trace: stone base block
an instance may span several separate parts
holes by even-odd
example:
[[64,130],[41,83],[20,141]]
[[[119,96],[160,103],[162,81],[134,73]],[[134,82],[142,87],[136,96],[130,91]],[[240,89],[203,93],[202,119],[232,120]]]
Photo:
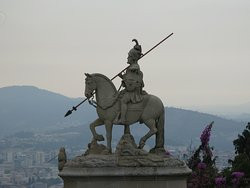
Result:
[[184,162],[170,155],[166,152],[164,148],[157,148],[151,149],[149,153],[142,149],[138,149],[136,144],[132,135],[128,134],[124,134],[117,145],[115,153],[111,154],[107,153],[107,148],[103,145],[97,143],[97,141],[93,141],[88,145],[88,149],[84,154],[66,162],[59,173],[59,175],[64,181],[64,187],[67,188],[155,188],[186,188],[186,183],[187,177],[191,172],[191,171]]
[[163,167],[113,167],[91,168],[74,168],[66,167],[58,174],[64,179],[64,188],[155,188],[153,187],[162,188],[186,188],[186,182],[187,176],[191,171],[188,169],[169,168]]

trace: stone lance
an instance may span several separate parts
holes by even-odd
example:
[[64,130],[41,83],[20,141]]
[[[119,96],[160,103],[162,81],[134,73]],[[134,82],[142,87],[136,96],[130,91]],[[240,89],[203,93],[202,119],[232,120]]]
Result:
[[[167,39],[173,35],[173,33],[170,34],[154,46],[140,57],[140,59],[146,55],[162,43]],[[72,109],[68,111],[67,112],[64,116],[65,117],[69,116],[72,112],[77,110],[78,107],[86,101],[89,99],[87,98],[86,98],[77,105],[72,107]],[[111,80],[113,80],[118,76],[129,68],[129,66],[128,66],[125,68],[113,77]],[[134,42],[134,39],[133,40]]]

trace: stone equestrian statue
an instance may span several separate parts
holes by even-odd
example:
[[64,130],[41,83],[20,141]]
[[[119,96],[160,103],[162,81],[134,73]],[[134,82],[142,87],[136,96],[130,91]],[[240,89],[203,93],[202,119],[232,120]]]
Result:
[[150,151],[164,151],[164,119],[165,115],[163,103],[158,97],[146,93],[143,89],[144,85],[143,78],[143,74],[138,64],[138,60],[142,57],[141,47],[138,43],[138,41],[134,39],[135,45],[128,53],[127,63],[130,65],[124,74],[120,73],[119,76],[122,80],[123,90],[119,92],[110,79],[103,75],[98,73],[90,74],[86,74],[85,85],[85,95],[88,99],[92,97],[95,92],[96,98],[96,107],[98,118],[90,124],[90,129],[93,135],[93,141],[103,141],[104,137],[96,132],[95,127],[102,125],[105,125],[106,130],[107,146],[110,153],[112,152],[111,144],[112,138],[112,129],[113,125],[125,125],[124,134],[130,134],[129,126],[137,122],[144,123],[149,129],[148,133],[140,139],[138,148],[140,149],[144,147],[146,140],[155,134],[156,136],[155,147]]

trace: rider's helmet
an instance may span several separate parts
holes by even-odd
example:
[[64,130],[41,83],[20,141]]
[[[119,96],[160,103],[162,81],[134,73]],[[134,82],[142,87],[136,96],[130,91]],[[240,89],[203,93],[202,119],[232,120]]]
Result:
[[126,63],[131,64],[137,63],[137,62],[140,58],[142,54],[142,50],[141,45],[139,45],[138,41],[135,39],[131,40],[134,41],[136,43],[134,47],[129,51],[128,56],[128,62]]

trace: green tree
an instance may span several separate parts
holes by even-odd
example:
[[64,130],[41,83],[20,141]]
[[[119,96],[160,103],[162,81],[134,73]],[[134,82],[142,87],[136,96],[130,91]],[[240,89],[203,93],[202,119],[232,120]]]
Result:
[[231,167],[226,168],[222,171],[222,175],[227,178],[227,184],[230,185],[234,185],[235,187],[235,183],[233,183],[235,178],[233,175],[235,173],[243,173],[244,175],[237,184],[236,187],[241,187],[245,185],[250,183],[246,181],[250,179],[250,122],[246,125],[246,129],[242,132],[243,133],[238,135],[238,138],[233,141],[233,142],[235,149],[235,153],[236,155],[233,160],[229,160],[229,164],[231,164]]
[[233,143],[235,147],[235,153],[238,154],[246,154],[250,159],[250,122],[248,122],[248,125],[247,125],[245,130],[243,131],[242,135],[238,135],[238,139],[234,140]]
[[233,143],[235,147],[235,152],[236,154],[235,159],[229,162],[232,164],[232,171],[240,171],[245,173],[246,178],[250,178],[250,122],[249,122],[245,129],[240,136],[239,134],[237,139],[233,141]]

